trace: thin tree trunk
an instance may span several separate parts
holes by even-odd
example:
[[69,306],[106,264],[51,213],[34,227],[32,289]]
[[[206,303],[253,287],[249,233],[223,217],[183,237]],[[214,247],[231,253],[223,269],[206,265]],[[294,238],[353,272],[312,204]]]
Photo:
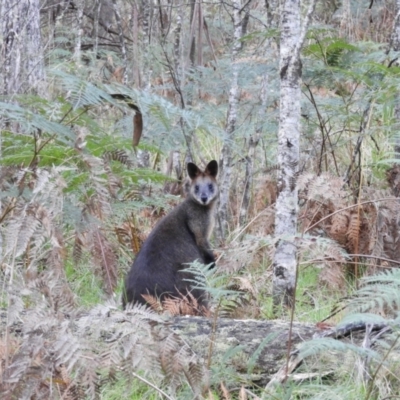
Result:
[[30,38],[26,44],[27,51],[26,51],[25,56],[27,61],[28,81],[29,88],[43,97],[45,93],[44,84],[45,75],[43,54],[42,53],[42,45],[40,23],[40,0],[30,0],[29,5],[26,10],[29,16],[27,20],[26,33],[27,38]]
[[[396,0],[396,8],[397,14],[394,23],[392,35],[390,42],[390,47],[395,51],[400,51],[400,0]],[[397,93],[395,100],[394,114],[397,126],[400,124],[400,95]],[[397,133],[395,139],[394,149],[395,153],[395,158],[400,160],[400,135]],[[395,132],[399,131],[398,127]]]
[[195,13],[197,6],[197,1],[195,0],[191,0],[190,3],[190,19],[191,23],[190,36],[189,53],[190,67],[188,68],[193,68],[195,64],[195,57],[196,45],[194,33],[195,19]]
[[133,67],[134,71],[134,84],[136,88],[141,88],[141,65],[140,61],[139,41],[138,39],[139,25],[138,6],[135,2],[132,7],[132,11],[133,35],[133,57],[135,64]]
[[342,7],[342,17],[340,23],[340,32],[342,33],[343,37],[346,37],[351,43],[354,39],[351,34],[351,30],[350,29],[352,16],[351,15],[351,0],[343,0]]
[[[0,33],[2,37],[2,67],[0,70],[0,94],[7,96],[6,100],[13,101],[12,96],[16,94],[20,94],[28,92],[32,92],[41,96],[45,96],[45,74],[42,47],[42,43],[40,27],[40,4],[39,0],[2,0],[0,7]],[[1,131],[5,128],[5,124],[4,120],[0,119],[0,159],[2,152],[2,144]],[[2,235],[0,232],[0,259],[3,255],[3,246]],[[15,131],[18,131],[19,125],[15,123]],[[0,216],[2,212],[2,204],[0,200]],[[12,273],[9,278],[12,279]]]
[[[188,47],[189,45],[189,51],[188,58],[189,59],[185,60],[184,67],[182,73],[182,81],[184,86],[186,83],[186,78],[185,76],[187,71],[192,71],[195,67],[196,42],[195,37],[196,16],[198,12],[199,5],[196,0],[190,0],[190,23],[189,42]],[[194,89],[192,85],[187,92],[186,101],[187,106],[191,106],[193,103]],[[189,76],[189,80],[191,79]]]
[[85,0],[79,0],[76,2],[77,10],[77,19],[78,29],[75,44],[74,52],[74,56],[73,56],[78,65],[82,64],[81,63],[81,46],[83,31],[83,20],[84,6],[83,1]]
[[101,1],[99,0],[95,0],[95,4],[93,8],[94,19],[93,20],[93,32],[95,41],[94,46],[94,53],[96,57],[97,55],[99,39],[99,23],[101,7]]
[[176,26],[174,34],[174,65],[175,75],[177,83],[181,86],[181,47],[180,45],[181,41],[181,35],[182,19],[180,14],[180,10],[179,10],[176,17]]
[[295,238],[296,233],[298,193],[296,187],[296,176],[298,171],[299,155],[300,128],[301,69],[300,50],[304,40],[308,22],[316,1],[312,1],[302,30],[300,24],[300,0],[286,0],[283,6],[281,17],[280,64],[280,114],[278,140],[278,163],[280,167],[278,182],[279,192],[276,205],[275,234],[279,239],[277,244],[273,262],[274,273],[273,278],[273,303],[275,307],[282,304],[292,307],[294,303],[297,264]]
[[202,1],[200,0],[198,6],[197,18],[198,20],[198,31],[197,50],[198,48],[197,55],[197,65],[202,67],[203,63],[203,51],[202,47],[203,47],[202,41],[203,37],[203,30],[204,26],[203,21],[203,12]]
[[112,0],[116,21],[118,27],[120,46],[121,44],[121,49],[123,64],[123,79],[122,81],[124,85],[126,85],[128,80],[127,65],[128,65],[127,58],[127,53],[126,49],[125,42],[122,25],[121,18],[118,7],[116,3],[116,0]]
[[220,164],[220,199],[218,216],[219,220],[219,229],[218,235],[221,242],[223,241],[228,231],[229,225],[229,213],[228,209],[230,188],[231,184],[232,154],[232,143],[234,139],[234,135],[236,126],[239,92],[238,78],[239,72],[239,66],[236,62],[241,47],[242,27],[242,22],[240,17],[241,5],[241,0],[233,0],[233,6],[234,10],[233,14],[234,22],[234,37],[232,51],[232,75],[231,86],[229,94],[227,120],[225,130],[225,135]]
[[[151,13],[152,2],[146,0],[142,0],[142,34],[141,49],[140,49],[142,64],[141,62],[142,73],[141,86],[144,91],[150,91],[152,70],[150,60],[151,36],[151,19],[152,11]],[[137,153],[138,165],[141,167],[150,168],[150,153],[146,150],[142,150],[138,149]]]
[[[179,3],[179,8],[177,12],[176,21],[176,26],[174,34],[174,56],[173,77],[174,83],[176,90],[176,94],[175,99],[177,104],[180,104],[182,109],[186,109],[186,103],[184,97],[183,98],[182,86],[184,82],[182,78],[183,74],[181,63],[181,45],[182,23],[181,9],[182,5]],[[182,117],[178,120],[186,143],[187,149],[185,157],[185,163],[196,161],[193,159],[192,142],[192,136],[187,133],[187,127]]]
[[152,71],[150,60],[151,36],[151,21],[152,9],[151,11],[152,3],[147,0],[143,0],[142,7],[143,12],[142,13],[142,47],[141,45],[142,65],[143,71],[142,78],[142,87],[146,90],[150,88]]
[[3,51],[3,63],[1,82],[1,93],[4,95],[10,95],[24,93],[30,91],[43,95],[45,94],[44,82],[45,76],[40,25],[40,5],[39,0],[3,0],[1,5],[0,24],[3,41],[2,51]]

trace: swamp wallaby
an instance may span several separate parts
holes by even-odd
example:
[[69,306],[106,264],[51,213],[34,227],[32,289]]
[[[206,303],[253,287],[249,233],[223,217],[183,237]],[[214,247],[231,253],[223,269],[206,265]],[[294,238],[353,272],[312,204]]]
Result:
[[204,172],[192,163],[187,163],[187,170],[191,181],[187,198],[158,223],[143,244],[126,278],[123,299],[124,309],[127,303],[147,303],[142,296],[148,294],[161,299],[168,297],[180,297],[190,292],[200,304],[206,304],[206,294],[201,290],[191,288],[191,283],[185,280],[192,277],[186,273],[180,272],[195,260],[205,264],[215,263],[215,259],[210,247],[209,240],[214,224],[214,214],[218,191],[216,180],[218,169],[218,163],[214,160],[209,162]]

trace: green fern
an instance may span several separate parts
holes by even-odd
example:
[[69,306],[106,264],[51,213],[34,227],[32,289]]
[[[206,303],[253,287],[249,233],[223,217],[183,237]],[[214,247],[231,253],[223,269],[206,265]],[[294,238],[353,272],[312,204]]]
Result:
[[351,310],[363,312],[374,310],[374,312],[392,315],[397,315],[400,308],[400,271],[397,267],[376,275],[364,277],[361,280],[361,287],[349,303],[349,307]]
[[222,274],[217,273],[215,269],[210,269],[210,265],[205,265],[196,261],[186,268],[180,272],[187,274],[193,278],[186,278],[185,280],[192,283],[193,288],[203,290],[211,295],[212,298],[215,303],[218,303],[225,298],[230,295],[236,295],[237,291],[226,289],[226,285],[227,277]]

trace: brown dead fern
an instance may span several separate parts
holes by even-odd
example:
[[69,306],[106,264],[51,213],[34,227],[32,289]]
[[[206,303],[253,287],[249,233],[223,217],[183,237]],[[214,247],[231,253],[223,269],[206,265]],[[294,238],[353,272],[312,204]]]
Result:
[[209,308],[199,303],[195,297],[190,293],[186,295],[182,295],[179,297],[166,297],[165,299],[161,300],[151,295],[141,295],[146,301],[151,309],[159,313],[167,313],[173,316],[184,315],[201,316],[210,317],[211,313]]
[[97,398],[103,385],[113,379],[117,370],[131,380],[131,372],[148,371],[160,385],[164,382],[172,394],[185,383],[191,388],[194,397],[201,393],[204,376],[204,367],[193,352],[181,338],[164,324],[164,319],[145,307],[136,306],[123,311],[118,310],[113,304],[99,306],[91,310],[83,312],[76,309],[69,312],[61,305],[57,310],[52,301],[43,302],[42,293],[46,292],[46,298],[56,298],[56,284],[50,276],[44,292],[44,282],[25,291],[25,296],[30,298],[31,309],[22,308],[14,322],[8,319],[9,324],[21,323],[21,335],[2,339],[0,347],[1,377],[0,396],[5,399],[10,398],[26,399],[37,398]]
[[[341,179],[327,175],[313,178],[312,174],[303,174],[298,180],[300,198],[305,202],[300,212],[300,219],[303,231],[308,232],[315,236],[319,236],[322,230],[326,236],[338,243],[345,251],[353,256],[358,263],[358,258],[364,256],[368,265],[374,270],[374,266],[378,265],[384,260],[388,259],[397,262],[399,258],[398,246],[399,240],[399,226],[397,222],[397,215],[399,215],[400,207],[395,198],[389,192],[374,190],[368,187],[362,190],[360,199],[358,204],[351,204],[352,197],[350,192],[345,189],[344,183]],[[393,172],[388,173],[389,181],[396,188],[397,173]],[[336,266],[337,272],[340,261],[335,254],[331,253],[331,257],[323,257],[327,260],[332,259]],[[333,276],[332,271],[329,272],[325,277]],[[336,279],[334,285],[339,284]]]
[[137,226],[136,219],[133,213],[120,225],[115,227],[114,229],[117,236],[118,241],[121,245],[125,246],[131,250],[134,255],[138,253],[145,239],[145,237]]

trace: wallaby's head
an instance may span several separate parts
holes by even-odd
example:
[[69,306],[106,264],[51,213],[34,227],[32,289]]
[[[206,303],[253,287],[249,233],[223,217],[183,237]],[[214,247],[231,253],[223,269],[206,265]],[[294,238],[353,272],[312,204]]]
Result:
[[191,180],[189,192],[189,196],[196,201],[202,205],[207,205],[214,201],[218,194],[218,187],[216,182],[216,178],[218,171],[218,164],[215,160],[211,160],[208,164],[204,172],[198,168],[195,164],[190,162],[187,164],[187,168],[188,174]]

